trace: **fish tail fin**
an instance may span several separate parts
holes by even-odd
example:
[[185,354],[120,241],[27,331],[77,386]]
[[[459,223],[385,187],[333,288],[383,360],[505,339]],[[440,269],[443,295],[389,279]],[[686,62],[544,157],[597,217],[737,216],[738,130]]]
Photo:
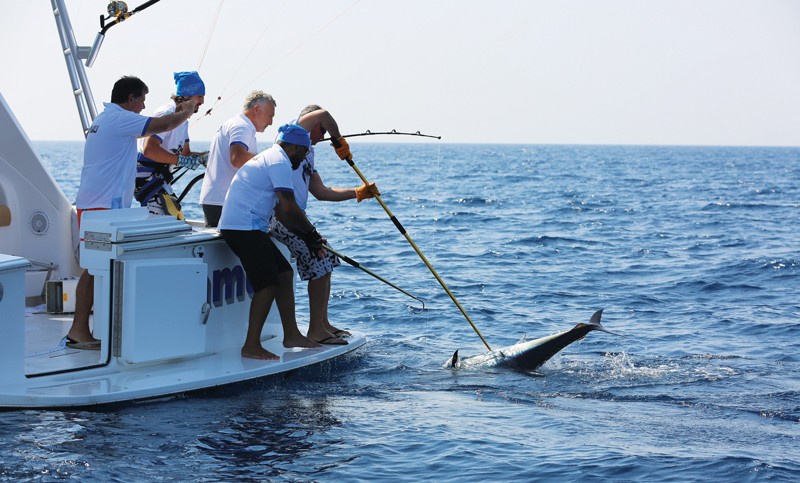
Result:
[[593,330],[596,330],[618,336],[623,336],[620,334],[615,333],[604,328],[601,323],[601,320],[603,309],[600,309],[593,314],[589,321],[587,325],[593,326]]

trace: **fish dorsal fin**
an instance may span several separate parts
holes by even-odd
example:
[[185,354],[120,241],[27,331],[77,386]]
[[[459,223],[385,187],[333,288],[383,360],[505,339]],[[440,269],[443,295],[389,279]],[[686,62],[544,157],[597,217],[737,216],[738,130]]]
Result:
[[458,354],[459,350],[456,350],[453,355],[451,360],[451,364],[450,364],[453,368],[457,367],[458,361],[459,363],[459,358]]
[[521,337],[521,339],[516,343],[518,344],[523,343],[527,341],[527,334],[526,334]]

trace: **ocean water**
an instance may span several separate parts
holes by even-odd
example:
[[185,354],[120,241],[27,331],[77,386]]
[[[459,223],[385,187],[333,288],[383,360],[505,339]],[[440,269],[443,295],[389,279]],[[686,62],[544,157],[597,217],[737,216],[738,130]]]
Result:
[[[332,246],[426,301],[425,306],[345,264],[334,275],[330,314],[334,324],[366,333],[370,342],[346,358],[292,374],[164,400],[94,409],[3,412],[0,421],[0,478],[8,480],[191,481],[542,481],[798,481],[800,468],[800,148],[484,145],[420,144],[370,144],[351,142],[358,168],[381,189],[384,200],[446,282],[493,349],[564,330],[604,308],[603,324],[623,337],[595,332],[564,350],[534,374],[497,369],[454,372],[441,367],[457,348],[465,355],[484,352],[481,341],[376,201],[310,204],[309,215]],[[36,145],[71,200],[78,188],[82,143],[41,142]],[[325,146],[319,147],[318,168],[328,185],[346,187],[360,184],[354,172]],[[186,198],[184,212],[199,219],[198,184]],[[298,286],[299,318],[307,317],[303,286]],[[189,173],[176,184],[180,192],[195,173]]]

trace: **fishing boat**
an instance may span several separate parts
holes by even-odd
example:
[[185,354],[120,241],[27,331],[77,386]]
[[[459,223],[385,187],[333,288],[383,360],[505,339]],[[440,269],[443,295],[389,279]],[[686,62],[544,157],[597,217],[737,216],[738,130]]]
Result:
[[[261,361],[241,357],[252,290],[239,261],[215,229],[204,228],[202,222],[149,215],[145,207],[85,213],[78,233],[76,210],[44,164],[0,92],[0,327],[3,335],[0,341],[0,408],[79,407],[156,398],[279,374],[327,361],[356,350],[367,341],[363,334],[353,333],[346,345],[328,345],[312,349],[286,349],[277,308],[273,306],[262,333],[262,346],[280,357],[280,361]],[[102,31],[91,48],[77,46],[63,0],[51,0],[81,121],[86,133],[97,113],[82,60],[90,67],[102,43]],[[94,306],[91,323],[94,336],[102,341],[100,350],[80,350],[67,347],[63,338],[71,324],[77,278],[85,267],[94,277]],[[280,245],[282,253],[289,258],[288,250]]]

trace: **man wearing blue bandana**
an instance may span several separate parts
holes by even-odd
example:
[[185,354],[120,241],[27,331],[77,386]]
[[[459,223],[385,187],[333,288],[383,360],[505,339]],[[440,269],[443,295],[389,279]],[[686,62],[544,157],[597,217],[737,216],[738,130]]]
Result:
[[[179,219],[184,219],[180,206],[173,192],[171,183],[173,179],[171,168],[177,166],[194,170],[201,164],[205,164],[207,153],[192,152],[189,143],[188,120],[172,130],[155,134],[139,140],[138,149],[138,159],[135,198],[142,206],[146,206],[151,214],[160,215],[172,215]],[[153,117],[159,117],[173,113],[178,107],[190,100],[195,102],[195,114],[204,102],[205,85],[196,71],[174,73],[176,90],[170,102],[158,108]]]
[[[317,257],[309,251],[306,245],[299,236],[286,228],[277,217],[273,216],[270,222],[270,235],[288,247],[296,261],[296,266],[300,279],[308,282],[308,290],[310,321],[307,336],[317,342],[324,344],[343,345],[348,343],[344,338],[351,334],[347,331],[333,326],[328,319],[328,307],[331,289],[331,276],[334,268],[341,264],[334,254],[326,253],[324,258]],[[374,183],[356,188],[327,187],[315,166],[315,145],[327,135],[337,143],[333,145],[337,155],[343,160],[351,157],[346,140],[341,136],[337,122],[329,112],[318,105],[312,104],[303,109],[296,123],[309,131],[312,145],[308,154],[299,167],[293,173],[293,185],[295,198],[299,206],[305,211],[310,192],[317,200],[338,202],[353,199],[359,202],[380,194]]]
[[[113,86],[110,103],[104,103],[105,110],[95,118],[88,133],[84,147],[84,161],[76,202],[79,226],[84,211],[129,208],[132,201],[135,183],[136,167],[137,138],[149,136],[156,133],[171,131],[187,120],[195,109],[193,97],[179,106],[175,112],[155,119],[138,114],[145,108],[146,95],[150,89],[138,77],[126,76],[119,79]],[[89,321],[94,295],[94,277],[85,269],[77,283],[75,313],[72,324],[65,339],[68,347],[79,349],[100,350],[100,342],[94,338],[90,330]]]
[[322,246],[326,241],[308,220],[294,198],[292,171],[297,168],[309,152],[311,139],[308,131],[296,124],[285,124],[278,129],[279,134],[275,144],[243,164],[233,177],[224,202],[218,227],[223,238],[240,260],[254,291],[250,306],[247,335],[241,351],[242,357],[265,360],[277,360],[278,356],[266,350],[261,344],[261,333],[273,301],[277,302],[284,334],[283,347],[313,348],[321,346],[303,335],[296,325],[292,267],[274,244],[267,232],[270,219],[274,212],[287,228],[298,234],[311,251],[321,257],[325,252]]

